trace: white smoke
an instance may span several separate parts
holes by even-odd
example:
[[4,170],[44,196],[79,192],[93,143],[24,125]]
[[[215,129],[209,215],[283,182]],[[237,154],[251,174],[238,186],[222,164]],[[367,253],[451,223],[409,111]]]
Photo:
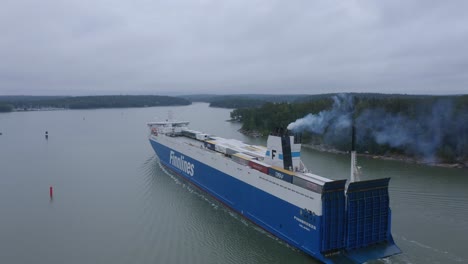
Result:
[[[412,118],[399,114],[395,114],[389,113],[382,109],[368,109],[362,112],[356,120],[357,127],[366,131],[372,136],[376,143],[383,145],[387,145],[394,148],[404,149],[408,153],[424,157],[426,161],[431,162],[435,161],[436,152],[445,138],[457,138],[458,132],[457,126],[453,116],[453,106],[451,102],[446,100],[439,100],[432,105],[432,112],[425,114],[419,114]],[[454,132],[443,128],[455,128]],[[357,132],[362,137],[367,135]]]
[[[467,120],[468,114],[455,113],[453,103],[449,100],[439,100],[430,105],[413,105],[414,113],[410,115],[403,113],[389,113],[383,108],[376,107],[363,110],[354,120],[356,129],[357,145],[363,150],[367,150],[374,142],[380,145],[402,150],[408,154],[422,157],[430,163],[436,159],[437,151],[444,147],[442,143],[447,142],[453,145],[454,155],[462,155],[467,145],[467,133],[468,129]],[[316,134],[323,135],[323,143],[333,145],[340,142],[351,141],[351,129],[354,107],[353,96],[341,94],[333,97],[333,104],[331,109],[322,111],[316,114],[309,114],[289,124],[287,128],[295,132],[309,131]]]
[[287,129],[298,132],[303,131],[307,131],[312,132],[317,134],[321,134],[325,133],[328,128],[343,129],[351,127],[351,116],[353,104],[353,99],[350,95],[340,94],[332,97],[334,102],[332,108],[329,110],[324,110],[316,114],[309,114],[302,118],[296,120],[288,125]]

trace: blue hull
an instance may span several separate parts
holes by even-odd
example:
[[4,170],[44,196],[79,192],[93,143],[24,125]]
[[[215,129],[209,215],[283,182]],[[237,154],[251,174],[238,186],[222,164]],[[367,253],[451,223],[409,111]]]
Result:
[[[354,251],[348,253],[343,251],[337,252],[330,257],[321,252],[322,246],[322,216],[310,215],[305,219],[301,213],[301,208],[296,206],[237,179],[225,173],[215,169],[186,155],[184,157],[186,164],[192,164],[192,169],[175,164],[171,163],[171,152],[177,156],[185,155],[150,139],[151,144],[158,156],[162,164],[216,199],[263,229],[286,242],[290,245],[325,263],[354,263],[363,262],[373,258],[379,258],[399,253],[399,249],[392,243],[383,247],[383,253],[367,248],[367,252]],[[392,244],[395,248],[391,249]]]

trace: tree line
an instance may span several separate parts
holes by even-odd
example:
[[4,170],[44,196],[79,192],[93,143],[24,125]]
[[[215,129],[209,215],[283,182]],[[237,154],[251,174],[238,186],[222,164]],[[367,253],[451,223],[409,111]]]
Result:
[[249,94],[227,95],[201,94],[199,95],[184,95],[179,97],[187,99],[193,102],[205,102],[210,104],[210,107],[229,108],[242,108],[257,107],[262,105],[267,102],[293,102],[302,98],[308,97],[305,95],[282,95],[260,94]]
[[432,162],[468,162],[468,95],[456,96],[423,96],[368,94],[348,94],[343,97],[332,94],[326,95],[304,97],[291,103],[287,102],[277,103],[269,102],[257,107],[235,109],[231,113],[231,118],[241,122],[243,131],[257,132],[266,135],[277,128],[287,128],[289,124],[297,120],[305,143],[321,145],[331,148],[346,151],[350,150],[352,123],[356,126],[358,152],[376,155],[405,155]]
[[166,96],[146,95],[111,95],[107,96],[87,96],[65,97],[16,97],[6,97],[0,98],[0,110],[11,111],[14,109],[25,110],[47,108],[82,109],[107,108],[141,107],[163,106],[180,105],[188,105],[192,103],[189,100],[182,98]]
[[238,97],[231,97],[227,98],[223,97],[224,98],[219,98],[210,102],[210,107],[229,108],[233,109],[240,108],[248,108],[257,107],[262,105],[266,103],[266,101],[259,99],[248,98]]

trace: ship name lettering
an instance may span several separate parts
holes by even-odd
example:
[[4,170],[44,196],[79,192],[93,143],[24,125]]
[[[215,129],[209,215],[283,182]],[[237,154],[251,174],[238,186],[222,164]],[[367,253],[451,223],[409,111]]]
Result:
[[195,175],[194,174],[194,164],[184,160],[186,158],[182,155],[178,156],[177,157],[174,151],[170,151],[170,163],[175,167],[181,170],[187,174],[191,176]]
[[311,223],[308,222],[295,216],[294,215],[294,219],[300,223],[306,226],[312,228],[310,229],[316,230],[316,226],[311,224]]

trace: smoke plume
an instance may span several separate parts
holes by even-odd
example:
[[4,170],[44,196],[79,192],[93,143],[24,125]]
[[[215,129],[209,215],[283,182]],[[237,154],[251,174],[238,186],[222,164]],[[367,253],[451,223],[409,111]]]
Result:
[[365,137],[369,136],[366,132],[370,134],[375,142],[381,145],[387,145],[393,148],[402,149],[408,154],[414,155],[422,157],[428,162],[433,162],[436,158],[436,151],[440,148],[446,136],[450,135],[448,128],[452,127],[453,113],[453,106],[451,101],[447,100],[439,100],[433,104],[429,113],[419,113],[413,118],[400,114],[387,113],[384,109],[368,109],[362,112],[356,119],[356,126],[360,129],[366,130],[358,134],[358,143],[365,141]]
[[333,145],[337,142],[344,143],[340,148],[347,148],[351,140],[351,126],[353,122],[353,114],[356,131],[358,151],[367,151],[374,153],[392,148],[397,149],[411,155],[421,157],[428,162],[432,162],[436,160],[438,152],[445,151],[454,156],[464,155],[464,150],[467,146],[466,132],[468,128],[467,121],[462,119],[467,115],[462,112],[454,114],[454,108],[452,100],[441,99],[424,105],[414,106],[415,113],[391,113],[382,108],[367,108],[358,114],[354,112],[353,96],[341,94],[332,98],[334,102],[331,109],[322,111],[317,114],[310,114],[289,124],[288,129],[297,132],[307,131],[317,135],[322,135],[323,143]]
[[318,134],[323,134],[327,129],[331,127],[340,129],[350,127],[352,121],[351,116],[353,104],[353,98],[344,94],[340,94],[332,97],[334,102],[332,108],[333,109],[321,111],[317,114],[310,114],[293,122],[288,125],[287,129],[298,132],[303,131],[307,131],[312,132]]

